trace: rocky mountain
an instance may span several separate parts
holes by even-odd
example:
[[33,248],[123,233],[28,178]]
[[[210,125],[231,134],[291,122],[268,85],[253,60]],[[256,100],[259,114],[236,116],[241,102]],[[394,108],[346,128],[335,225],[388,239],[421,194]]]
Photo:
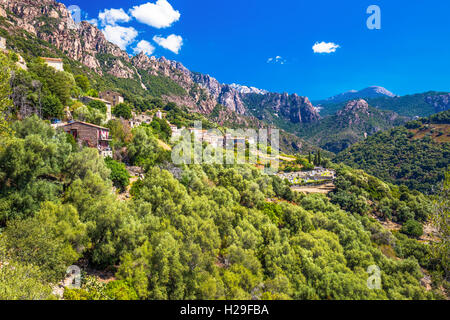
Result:
[[[389,97],[390,96],[384,96],[364,99],[372,106],[384,110],[391,110],[403,116],[414,117],[427,117],[435,113],[441,112],[450,109],[450,93],[430,91],[428,92],[410,95]],[[320,114],[323,116],[331,115],[333,114],[345,106],[346,102],[335,103],[335,102],[330,103],[322,102],[320,106]]]
[[[43,0],[39,2],[32,0],[0,0],[0,15],[3,19],[0,26],[7,34],[8,45],[14,50],[31,57],[44,54],[56,57],[67,57],[80,63],[96,74],[107,79],[119,89],[123,88],[147,91],[148,95],[157,96],[187,107],[192,111],[210,114],[218,104],[240,115],[256,115],[250,109],[260,110],[261,114],[255,113],[259,119],[270,119],[269,111],[276,112],[282,118],[296,124],[314,122],[320,117],[307,98],[292,95],[272,93],[260,89],[234,84],[222,84],[211,76],[190,71],[180,63],[162,58],[149,57],[142,53],[132,57],[115,45],[109,42],[98,28],[84,21],[76,25],[65,5],[52,0]],[[51,45],[44,50],[32,50],[26,45],[18,45],[24,33],[38,45],[42,45],[41,40]],[[253,95],[263,97],[259,104],[254,104],[255,99],[248,97]],[[99,80],[103,86],[110,86]]]
[[249,113],[261,120],[284,129],[291,132],[298,130],[304,125],[318,121],[320,117],[316,109],[312,104],[307,97],[302,97],[295,94],[290,95],[286,93],[270,93],[262,94],[251,93],[247,94],[242,94],[242,99]]
[[[64,53],[69,57],[82,63],[100,74],[104,73],[97,57],[98,53],[109,54],[122,60],[129,61],[128,54],[112,43],[108,42],[101,31],[89,23],[84,21],[77,25],[73,20],[70,13],[64,5],[53,0],[43,0],[39,1],[29,0],[0,0],[0,16],[6,20],[3,24],[11,31],[19,31],[23,30],[53,45]],[[120,74],[123,77],[130,77],[130,72],[123,72],[121,69]],[[119,65],[117,69],[124,67]]]
[[372,107],[363,99],[348,101],[343,109],[331,116],[324,117],[319,121],[301,128],[297,133],[301,137],[310,142],[332,152],[338,152],[347,148],[353,144],[366,138],[380,131],[387,130],[395,126],[400,125],[406,122],[408,118],[400,116],[392,111],[384,111]]
[[342,102],[346,102],[346,101],[364,98],[387,97],[396,97],[396,95],[384,88],[379,86],[372,86],[358,91],[356,90],[351,90],[347,92],[336,95],[321,101],[318,101],[315,103],[320,104],[337,103]]
[[450,163],[450,110],[432,116],[408,123],[404,126],[400,126],[387,131],[380,132],[338,154],[334,161],[338,163],[342,162],[354,168],[361,169],[387,181],[401,185],[406,185],[410,188],[429,193],[434,191],[438,182],[443,180]]
[[433,107],[435,112],[440,112],[445,111],[450,109],[450,93],[445,93],[447,94],[441,94],[426,96],[424,101]]
[[258,88],[245,86],[233,83],[229,86],[231,87],[239,92],[239,93],[244,94],[248,94],[252,93],[257,94],[267,94],[268,92],[267,90],[259,89]]

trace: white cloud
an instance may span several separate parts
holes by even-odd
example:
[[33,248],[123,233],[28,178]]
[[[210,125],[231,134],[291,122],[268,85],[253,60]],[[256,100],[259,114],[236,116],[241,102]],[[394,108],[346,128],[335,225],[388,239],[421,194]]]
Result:
[[98,17],[101,22],[102,26],[109,25],[116,25],[116,23],[124,22],[128,22],[132,19],[131,18],[122,8],[118,9],[117,9],[111,8],[113,9],[106,9],[102,12],[100,12]]
[[87,22],[97,27],[98,25],[98,20],[94,18],[92,19],[85,20],[87,21]]
[[170,27],[174,22],[178,21],[181,15],[179,11],[174,10],[170,3],[166,0],[159,0],[155,3],[148,2],[139,6],[135,6],[130,10],[130,14],[134,17],[140,22],[159,29],[162,28]]
[[337,48],[340,48],[340,46],[332,42],[327,43],[325,42],[316,42],[312,48],[315,54],[316,53],[330,53],[335,52]]
[[151,43],[145,40],[141,40],[133,50],[135,54],[139,54],[139,53],[143,52],[148,55],[150,55],[154,52],[155,48]]
[[171,35],[170,35],[166,38],[159,36],[154,36],[153,39],[157,44],[175,53],[176,54],[178,54],[180,49],[183,44],[183,40],[182,37],[174,34]]
[[124,51],[128,45],[134,41],[138,34],[138,32],[132,27],[112,26],[108,25],[102,30],[107,40],[119,46]]
[[280,56],[275,56],[277,57],[272,57],[268,58],[267,63],[279,64],[284,65],[286,62],[287,61]]

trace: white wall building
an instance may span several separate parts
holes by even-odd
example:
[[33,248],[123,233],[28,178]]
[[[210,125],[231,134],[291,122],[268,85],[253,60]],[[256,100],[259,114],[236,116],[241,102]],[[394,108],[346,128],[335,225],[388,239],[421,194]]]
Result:
[[45,62],[47,65],[57,70],[58,71],[64,71],[63,64],[63,60],[59,58],[55,58],[41,57]]
[[0,37],[0,49],[1,49],[5,50],[6,48],[6,39],[2,37]]

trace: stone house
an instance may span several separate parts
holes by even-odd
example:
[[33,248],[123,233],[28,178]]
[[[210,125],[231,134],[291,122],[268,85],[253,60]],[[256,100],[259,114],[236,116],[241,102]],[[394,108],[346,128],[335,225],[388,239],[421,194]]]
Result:
[[93,148],[97,148],[100,153],[103,157],[112,157],[112,150],[109,145],[109,143],[111,140],[109,134],[109,129],[104,127],[99,126],[92,124],[79,121],[75,121],[62,126],[62,129],[67,133],[71,134],[80,145],[84,145]]
[[123,96],[119,93],[113,91],[107,90],[99,93],[99,98],[109,101],[111,103],[112,107],[114,107],[119,104],[124,102],[124,100]]
[[138,115],[134,113],[132,113],[133,115],[132,119],[129,121],[131,129],[132,128],[137,127],[141,125],[142,124],[151,124],[151,123],[153,120],[153,116],[143,113]]
[[41,57],[47,65],[53,68],[58,71],[64,71],[63,64],[63,60],[59,58],[55,58]]

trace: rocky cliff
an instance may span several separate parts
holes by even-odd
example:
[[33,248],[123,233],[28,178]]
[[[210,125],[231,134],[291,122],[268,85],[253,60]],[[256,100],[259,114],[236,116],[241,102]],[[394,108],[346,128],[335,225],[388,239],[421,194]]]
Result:
[[[100,74],[103,72],[100,62],[97,58],[98,53],[110,54],[116,57],[129,61],[128,54],[115,45],[107,41],[102,32],[92,25],[84,21],[78,24],[74,22],[68,10],[64,5],[53,0],[43,0],[39,1],[31,0],[0,0],[0,4],[5,11],[9,11],[9,19],[13,22],[10,27],[12,29],[23,29],[37,37],[48,42],[65,53],[69,57],[82,63]],[[117,76],[124,75],[121,70]],[[129,72],[125,76],[130,77]]]
[[347,102],[344,107],[333,115],[325,117],[314,124],[306,126],[298,132],[299,136],[314,144],[332,152],[339,152],[353,144],[364,139],[368,136],[372,135],[380,131],[387,130],[398,125],[404,124],[409,118],[400,116],[394,112],[381,110],[369,106],[368,102],[362,99]]
[[[74,22],[69,11],[64,5],[53,0],[0,0],[0,15],[8,21],[7,26],[9,32],[18,32],[25,30],[32,35],[51,44],[62,52],[68,57],[83,64],[100,75],[109,74],[115,77],[135,81],[139,81],[142,88],[147,88],[149,84],[143,82],[143,76],[165,77],[170,79],[185,90],[189,94],[183,95],[167,94],[163,98],[168,101],[172,101],[188,107],[194,111],[210,114],[219,103],[238,115],[256,115],[248,109],[250,108],[262,111],[267,110],[279,113],[283,117],[295,124],[314,122],[320,118],[307,98],[292,95],[272,93],[252,87],[242,86],[235,84],[230,85],[221,83],[211,76],[192,72],[178,62],[161,58],[149,57],[142,53],[130,58],[127,52],[121,49],[116,45],[108,42],[102,32],[96,27],[84,21],[78,24]],[[248,102],[251,95],[262,97],[259,106]],[[257,115],[260,119],[265,118]]]

